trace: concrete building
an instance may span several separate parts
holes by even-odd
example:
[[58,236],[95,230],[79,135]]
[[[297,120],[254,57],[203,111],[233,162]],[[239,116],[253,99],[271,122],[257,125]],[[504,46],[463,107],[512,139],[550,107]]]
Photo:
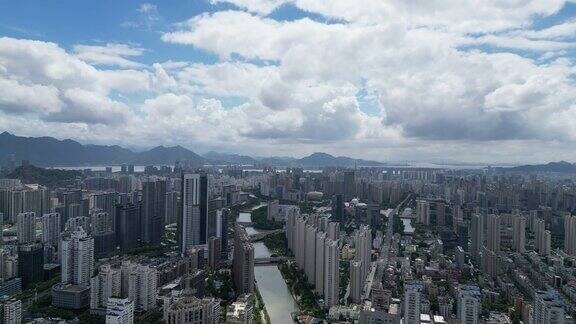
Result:
[[155,307],[156,306],[157,290],[157,270],[152,267],[144,265],[138,265],[134,267],[130,267],[130,271],[128,274],[128,297],[133,300],[135,309],[139,311],[146,311]]
[[201,244],[205,244],[206,240],[208,213],[208,177],[204,174],[183,174],[182,177],[181,215],[178,219],[178,240],[180,247],[180,252],[183,253],[190,247]]
[[403,315],[403,324],[420,324],[420,313],[422,296],[424,288],[423,284],[420,282],[413,282],[411,283],[406,283],[404,286]]
[[501,233],[501,226],[500,215],[490,214],[487,218],[487,248],[491,251],[497,253],[500,251]]
[[35,212],[25,212],[17,214],[17,225],[18,243],[23,244],[34,243],[36,239],[35,230]]
[[82,228],[79,228],[78,230],[63,236],[61,243],[62,264],[61,265],[62,276],[61,277],[62,283],[67,284],[78,285],[84,287],[89,286],[94,270],[94,241],[92,237],[86,234]]
[[417,200],[417,205],[416,209],[417,221],[425,225],[430,225],[430,204],[428,201],[424,200]]
[[107,307],[108,301],[111,297],[121,297],[121,270],[113,268],[109,264],[105,264],[100,266],[99,273],[91,279],[91,294],[90,305],[91,309],[103,309]]
[[360,304],[362,296],[363,284],[364,281],[362,277],[362,261],[350,261],[350,297],[353,303]]
[[163,307],[164,321],[167,324],[219,324],[220,305],[219,300],[212,298],[199,299],[193,296],[182,296],[178,297],[170,297],[165,299]]
[[58,213],[50,213],[42,215],[42,243],[47,244],[56,245],[59,241],[61,229],[61,215]]
[[44,253],[42,244],[31,243],[18,246],[18,260],[17,258],[18,275],[22,280],[22,288],[27,288],[30,284],[40,282],[44,280]]
[[210,269],[218,269],[220,266],[222,251],[221,244],[221,238],[219,237],[211,237],[208,241],[208,265]]
[[109,298],[107,302],[106,311],[106,324],[130,324],[134,323],[134,302],[128,298]]
[[231,304],[227,310],[225,324],[252,324],[253,320],[253,316],[254,296],[250,294],[240,296],[236,301]]
[[156,245],[160,244],[164,235],[164,230],[166,206],[166,180],[147,180],[142,182],[142,199],[141,222],[141,229],[142,241],[147,244],[152,244]]
[[254,293],[254,248],[243,226],[236,223],[234,233],[234,250],[232,268],[234,282],[238,294],[249,294]]
[[59,308],[69,309],[73,310],[77,310],[82,309],[90,305],[90,286],[82,286],[62,283],[58,283],[52,287],[52,305]]
[[470,233],[471,237],[470,252],[473,258],[476,262],[480,262],[480,255],[483,249],[484,235],[484,227],[483,216],[477,213],[472,215],[471,222]]
[[564,239],[564,251],[569,255],[576,255],[576,217],[568,213],[564,217],[564,232],[565,234]]
[[525,244],[526,246],[525,238],[526,222],[526,218],[521,216],[513,217],[513,221],[512,232],[513,240],[512,244],[513,248],[516,252],[523,253],[525,252]]
[[20,300],[13,298],[8,298],[5,296],[0,297],[0,309],[2,313],[0,317],[3,320],[2,323],[7,324],[18,324],[22,323],[22,304]]
[[166,200],[165,223],[170,224],[176,223],[179,215],[180,207],[179,203],[180,197],[180,193],[177,191],[171,191],[166,193]]
[[551,232],[548,230],[546,230],[545,223],[544,219],[535,219],[535,239],[536,247],[538,254],[542,256],[546,256],[550,255],[551,251]]
[[124,251],[135,247],[139,244],[141,235],[140,230],[140,203],[132,204],[118,205],[116,212],[117,217],[115,234],[116,232],[116,241],[120,249]]
[[566,322],[565,315],[564,304],[559,295],[555,290],[551,289],[547,291],[536,291],[534,298],[533,324],[563,324]]
[[315,292],[319,295],[324,295],[324,291],[325,261],[325,243],[327,235],[325,232],[317,232],[316,234],[315,247],[316,251],[315,268]]
[[309,224],[305,226],[304,241],[304,251],[305,255],[304,259],[305,261],[304,266],[304,270],[310,284],[315,285],[316,273],[315,274],[316,256],[316,246],[315,242],[317,230],[314,224]]
[[326,308],[330,308],[330,307],[338,304],[339,300],[340,266],[339,268],[340,260],[339,240],[326,239],[325,243],[324,274],[324,303]]
[[481,311],[481,299],[480,290],[477,286],[465,285],[460,285],[457,292],[458,296],[457,309],[457,317],[458,323],[463,324],[475,324],[479,323],[479,319]]
[[360,311],[359,324],[400,324],[401,321],[400,308],[398,304],[392,304],[387,311],[381,310],[377,310],[373,308],[367,308]]

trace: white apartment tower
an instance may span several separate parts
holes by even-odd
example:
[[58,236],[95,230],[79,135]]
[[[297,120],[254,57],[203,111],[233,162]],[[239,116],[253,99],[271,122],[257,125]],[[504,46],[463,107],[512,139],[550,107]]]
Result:
[[62,283],[84,286],[89,286],[94,269],[94,241],[92,237],[86,234],[82,228],[79,228],[78,230],[71,233],[62,238],[61,246],[62,260]]
[[465,285],[460,285],[458,288],[457,318],[459,324],[478,324],[481,310],[481,297],[479,288],[477,286]]

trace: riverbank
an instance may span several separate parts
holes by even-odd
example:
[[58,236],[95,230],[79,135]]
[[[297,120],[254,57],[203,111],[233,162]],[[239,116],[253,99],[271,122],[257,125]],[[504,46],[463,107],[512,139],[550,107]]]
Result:
[[320,307],[317,302],[320,297],[314,293],[314,288],[308,281],[303,271],[299,270],[293,262],[283,262],[278,264],[278,268],[289,289],[292,296],[299,307],[301,314],[309,315],[320,318],[326,318],[326,314]]

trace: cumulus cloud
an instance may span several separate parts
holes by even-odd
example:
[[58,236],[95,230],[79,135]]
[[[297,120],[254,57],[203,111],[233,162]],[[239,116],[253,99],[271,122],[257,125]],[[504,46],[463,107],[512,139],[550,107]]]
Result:
[[81,122],[89,124],[118,124],[123,122],[129,109],[125,104],[112,99],[108,96],[112,90],[133,91],[149,87],[150,79],[147,71],[137,71],[99,70],[67,52],[54,43],[26,40],[21,40],[3,37],[0,42],[0,81],[2,85],[0,104],[0,110],[10,114],[23,114],[34,115],[44,120],[67,122]]
[[[144,66],[134,61],[144,50],[123,44],[79,45],[70,54],[54,43],[0,38],[0,115],[15,121],[30,115],[37,116],[38,130],[50,123],[66,124],[78,132],[96,130],[118,138],[130,138],[139,145],[200,143],[206,147],[254,152],[307,152],[323,150],[338,154],[358,154],[366,158],[385,159],[376,152],[383,149],[401,158],[443,155],[475,150],[468,157],[485,161],[483,156],[495,149],[494,157],[500,159],[508,151],[524,157],[539,144],[548,153],[557,142],[576,147],[576,93],[573,78],[576,69],[570,55],[574,47],[574,21],[566,21],[541,29],[533,28],[536,19],[555,15],[565,5],[563,0],[486,1],[464,0],[455,5],[441,0],[417,1],[341,0],[211,0],[211,3],[232,2],[238,9],[204,13],[174,25],[172,30],[161,35],[162,41],[189,46],[217,55],[217,62],[166,61]],[[283,5],[292,6],[321,19],[276,20],[269,14]],[[138,12],[152,21],[160,19],[156,6],[145,4]],[[376,107],[367,114],[362,98],[367,93]]]

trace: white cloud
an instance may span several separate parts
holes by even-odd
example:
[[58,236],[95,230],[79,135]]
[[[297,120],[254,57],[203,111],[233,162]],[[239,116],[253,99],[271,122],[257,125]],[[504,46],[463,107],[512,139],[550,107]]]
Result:
[[244,8],[252,12],[264,15],[268,15],[269,14],[282,5],[288,2],[287,0],[234,0],[230,1],[222,0],[209,0],[213,4],[223,3],[225,2],[232,3],[240,8]]
[[135,68],[142,67],[145,65],[128,59],[125,57],[134,57],[142,55],[144,50],[142,48],[134,47],[124,44],[109,43],[104,46],[92,45],[74,45],[74,52],[78,58],[88,63],[98,65],[118,66],[124,68]]
[[[201,14],[174,26],[174,30],[161,36],[165,42],[190,45],[218,56],[219,60],[212,64],[186,61],[167,61],[144,66],[133,60],[142,54],[142,49],[120,44],[96,46],[78,45],[71,54],[54,43],[0,38],[0,128],[32,116],[33,131],[11,126],[25,134],[50,131],[50,124],[59,126],[48,134],[143,146],[165,144],[200,145],[204,148],[264,155],[277,154],[299,155],[319,151],[383,160],[419,157],[487,160],[506,159],[506,152],[525,158],[538,147],[544,157],[562,144],[576,149],[576,91],[572,79],[576,69],[572,59],[574,22],[568,21],[538,31],[532,28],[536,19],[556,14],[564,4],[561,0],[484,1],[464,0],[457,5],[443,1],[364,0],[359,2],[340,0],[228,0],[242,9]],[[286,3],[328,19],[329,23],[307,18],[290,21],[273,20],[269,14]],[[145,3],[138,11],[150,25],[161,18],[155,6]],[[377,108],[367,115],[358,98],[367,93]]]

